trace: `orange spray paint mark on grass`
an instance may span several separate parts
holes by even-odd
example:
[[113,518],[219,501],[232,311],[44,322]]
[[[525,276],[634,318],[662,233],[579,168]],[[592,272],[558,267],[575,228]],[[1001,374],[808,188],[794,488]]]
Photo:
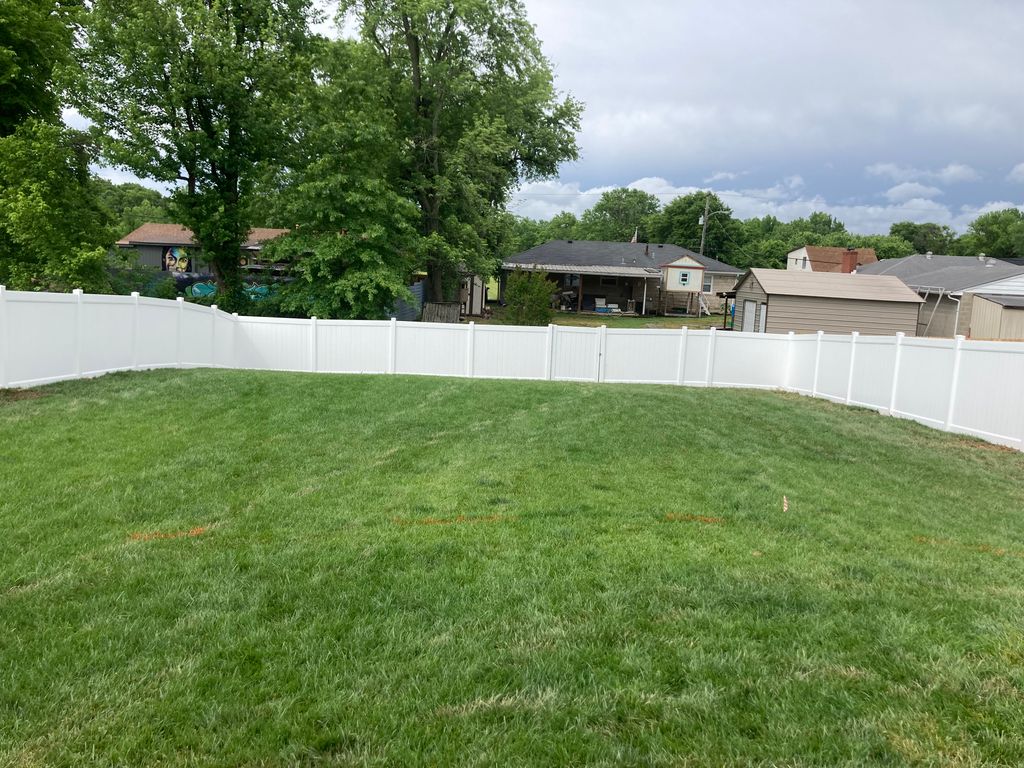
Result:
[[448,518],[437,518],[431,517],[419,519],[408,519],[394,518],[394,522],[399,525],[449,525],[475,523],[492,523],[508,521],[513,518],[501,515],[475,516],[457,515],[459,516]]
[[721,524],[725,522],[723,518],[689,514],[677,514],[669,513],[665,515],[665,521],[676,522],[698,522],[704,524]]
[[168,533],[164,532],[151,532],[147,533],[141,532],[134,532],[130,534],[130,540],[137,541],[167,540],[196,537],[207,532],[207,528],[200,526],[191,529],[187,531],[173,532]]

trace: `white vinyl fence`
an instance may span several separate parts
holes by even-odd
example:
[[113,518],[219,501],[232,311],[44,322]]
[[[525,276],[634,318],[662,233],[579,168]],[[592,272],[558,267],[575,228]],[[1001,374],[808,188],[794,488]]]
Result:
[[867,408],[1024,450],[1024,343],[846,335],[781,335],[707,331],[502,326],[381,321],[338,321],[245,317],[183,302],[137,297],[7,291],[0,286],[0,387],[23,387],[123,370],[202,367],[341,373],[411,374],[484,378],[645,383],[786,390]]

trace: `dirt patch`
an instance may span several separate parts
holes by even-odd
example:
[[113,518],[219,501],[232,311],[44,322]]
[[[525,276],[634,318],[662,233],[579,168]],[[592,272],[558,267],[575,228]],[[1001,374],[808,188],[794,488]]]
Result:
[[1017,449],[1004,445],[992,443],[978,439],[973,439],[961,437],[955,441],[961,447],[990,452],[1017,454],[1021,453]]
[[13,402],[38,399],[46,396],[42,391],[33,389],[0,389],[0,405]]
[[495,523],[511,521],[513,517],[495,514],[486,516],[473,516],[459,515],[454,517],[442,518],[431,517],[416,519],[410,519],[394,518],[393,522],[399,525],[405,526],[412,525],[450,525],[484,523]]
[[134,532],[130,534],[130,540],[135,541],[170,540],[176,539],[197,537],[207,533],[208,528],[200,526],[191,529],[187,531],[173,532]]
[[914,541],[921,544],[938,547],[954,548],[978,553],[987,554],[997,557],[1005,557],[1024,558],[1024,551],[1017,551],[985,544],[977,545],[968,544],[949,539],[942,539],[923,536],[915,536]]
[[667,513],[664,519],[668,522],[694,522],[711,525],[718,524],[722,524],[726,521],[722,518],[690,514],[679,514]]

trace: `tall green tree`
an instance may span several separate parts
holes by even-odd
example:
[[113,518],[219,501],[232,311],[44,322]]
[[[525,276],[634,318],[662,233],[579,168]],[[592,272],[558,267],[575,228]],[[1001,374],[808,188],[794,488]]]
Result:
[[510,195],[521,181],[554,176],[560,163],[577,157],[576,134],[579,128],[581,104],[556,92],[552,71],[520,0],[341,0],[340,18],[355,18],[363,40],[372,47],[377,65],[389,75],[387,108],[394,117],[397,138],[409,151],[403,154],[402,189],[420,208],[419,230],[424,239],[423,261],[427,270],[430,299],[439,300],[454,295],[460,266],[486,275],[496,266],[499,239],[508,231],[502,215]]
[[100,177],[93,180],[95,194],[99,203],[113,218],[116,237],[120,238],[147,222],[167,223],[172,222],[169,199],[156,190],[148,188],[136,183],[116,184]]
[[651,219],[650,234],[654,241],[674,244],[695,251],[699,250],[703,228],[702,221],[707,203],[709,212],[704,254],[713,258],[726,261],[730,252],[738,246],[742,246],[743,226],[732,216],[732,212],[714,192],[698,191],[676,198],[666,205],[658,215]]
[[387,86],[364,46],[350,41],[323,42],[313,62],[314,83],[299,94],[289,156],[260,186],[259,211],[266,222],[293,229],[292,233],[264,244],[264,258],[289,264],[291,279],[279,289],[280,306],[284,313],[325,318],[370,319],[386,317],[398,299],[406,297],[410,275],[416,264],[421,242],[416,227],[419,213],[414,203],[397,192],[396,177],[400,168],[393,123],[380,108]]
[[251,227],[251,196],[260,165],[277,161],[286,141],[290,110],[286,107],[295,92],[309,83],[309,69],[304,59],[310,40],[308,28],[312,13],[310,0],[92,0],[78,55],[81,73],[76,102],[81,112],[93,121],[109,162],[130,168],[140,176],[179,185],[172,197],[177,220],[192,230],[221,287],[224,303],[240,300],[241,288],[239,248]]
[[917,223],[909,221],[892,223],[889,232],[890,236],[899,237],[911,244],[915,253],[921,253],[948,254],[952,252],[957,236],[951,227],[934,223]]
[[553,240],[573,240],[581,238],[581,229],[579,219],[572,212],[560,212],[542,226],[543,235],[542,242]]
[[618,188],[604,192],[596,204],[584,212],[580,220],[579,231],[579,239],[606,241],[630,241],[635,235],[639,242],[649,242],[649,227],[651,220],[660,210],[660,203],[657,197],[642,190],[625,188]]
[[1015,208],[1009,208],[980,215],[969,225],[968,230],[957,242],[955,248],[957,255],[974,256],[983,253],[990,257],[1001,258],[1024,257],[1024,212]]

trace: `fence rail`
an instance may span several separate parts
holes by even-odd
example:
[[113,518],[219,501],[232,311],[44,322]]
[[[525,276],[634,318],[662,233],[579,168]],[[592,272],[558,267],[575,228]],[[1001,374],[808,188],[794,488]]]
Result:
[[830,334],[782,335],[688,330],[653,330],[564,327],[525,327],[385,321],[353,321],[244,317],[184,302],[139,297],[7,291],[0,285],[0,387],[24,387],[118,371],[171,367],[203,367],[364,374],[408,374],[484,378],[662,384],[787,390],[915,420],[932,427],[1024,450],[1024,343],[974,341]]

